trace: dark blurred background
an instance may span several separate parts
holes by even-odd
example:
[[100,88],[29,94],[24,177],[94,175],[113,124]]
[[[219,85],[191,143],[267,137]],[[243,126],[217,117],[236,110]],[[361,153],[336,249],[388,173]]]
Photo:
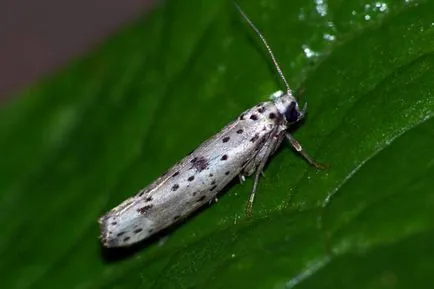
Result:
[[42,76],[60,67],[70,59],[78,56],[91,47],[96,45],[108,35],[124,24],[132,20],[137,16],[150,10],[157,0],[77,0],[73,1],[43,0],[34,1],[30,0],[0,0],[0,103],[9,99],[21,89],[35,82]]

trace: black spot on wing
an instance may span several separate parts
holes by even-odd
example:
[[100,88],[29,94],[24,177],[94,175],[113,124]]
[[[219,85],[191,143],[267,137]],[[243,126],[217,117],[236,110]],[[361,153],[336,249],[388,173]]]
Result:
[[144,230],[141,228],[139,228],[133,231],[135,234],[141,233],[140,232]]
[[153,205],[147,205],[141,208],[137,209],[137,212],[141,214],[145,214],[147,212],[152,208],[153,208]]
[[191,169],[192,168],[196,169],[197,172],[200,172],[208,168],[209,164],[207,160],[203,157],[195,157],[195,158],[191,160],[192,165]]
[[259,134],[255,134],[254,137],[251,138],[250,141],[251,142],[253,143],[259,139]]
[[177,184],[173,185],[171,190],[174,191],[175,191],[180,187],[178,186],[180,185]]

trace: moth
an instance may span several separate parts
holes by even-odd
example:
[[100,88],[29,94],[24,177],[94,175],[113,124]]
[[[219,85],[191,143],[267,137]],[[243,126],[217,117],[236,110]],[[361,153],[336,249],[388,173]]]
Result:
[[301,154],[308,162],[318,168],[324,167],[312,160],[299,143],[287,131],[291,125],[300,121],[304,116],[305,108],[300,108],[267,41],[243,11],[236,5],[241,15],[260,38],[267,50],[277,71],[286,87],[286,92],[278,91],[272,94],[270,101],[263,102],[245,111],[235,120],[226,126],[222,130],[202,144],[195,150],[134,196],[127,199],[99,219],[101,231],[101,242],[106,247],[119,247],[128,246],[145,239],[167,227],[187,217],[203,205],[215,199],[216,195],[232,180],[238,175],[243,182],[247,176],[254,175],[254,182],[248,203],[247,212],[250,214],[260,176],[268,159],[277,149],[285,137],[295,150]]

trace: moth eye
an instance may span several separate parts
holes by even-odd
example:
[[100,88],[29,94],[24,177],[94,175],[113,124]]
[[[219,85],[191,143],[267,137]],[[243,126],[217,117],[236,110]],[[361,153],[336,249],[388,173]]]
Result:
[[298,112],[296,102],[294,101],[292,101],[288,106],[286,110],[284,115],[287,122],[292,123],[298,121],[300,117],[300,113]]

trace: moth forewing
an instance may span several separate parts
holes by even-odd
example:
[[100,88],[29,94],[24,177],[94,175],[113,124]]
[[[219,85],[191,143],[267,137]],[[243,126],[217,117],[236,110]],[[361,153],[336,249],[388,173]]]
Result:
[[100,218],[103,244],[108,247],[127,246],[144,239],[186,217],[211,200],[233,179],[239,175],[250,176],[264,158],[264,149],[271,147],[275,149],[276,143],[281,141],[283,136],[280,132],[285,128],[283,119],[274,102],[264,102],[242,113],[236,120],[225,127],[218,133],[208,140],[151,184]]

